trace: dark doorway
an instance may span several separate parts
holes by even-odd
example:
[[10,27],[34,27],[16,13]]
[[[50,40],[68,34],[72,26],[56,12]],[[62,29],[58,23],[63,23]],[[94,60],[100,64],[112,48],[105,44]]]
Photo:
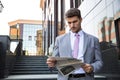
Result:
[[120,18],[119,18],[115,20],[115,26],[116,38],[117,44],[119,55],[119,60],[120,58]]

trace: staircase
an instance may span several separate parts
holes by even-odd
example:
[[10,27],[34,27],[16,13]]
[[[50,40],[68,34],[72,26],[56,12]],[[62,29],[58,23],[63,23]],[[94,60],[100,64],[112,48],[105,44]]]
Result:
[[6,80],[14,80],[12,79],[17,80],[37,80],[35,79],[42,80],[56,80],[57,70],[55,69],[54,71],[50,71],[46,63],[46,61],[47,57],[45,56],[22,56],[18,57],[14,66],[14,68],[12,72],[10,74]]
[[[15,63],[13,71],[12,71],[8,77],[9,78],[2,79],[5,80],[57,80],[57,70],[55,69],[54,71],[50,71],[46,63],[47,56],[20,56],[19,58],[18,56],[16,63]],[[119,74],[114,76],[113,74],[104,74],[104,72],[100,73],[102,74],[95,74],[95,80],[120,80]]]

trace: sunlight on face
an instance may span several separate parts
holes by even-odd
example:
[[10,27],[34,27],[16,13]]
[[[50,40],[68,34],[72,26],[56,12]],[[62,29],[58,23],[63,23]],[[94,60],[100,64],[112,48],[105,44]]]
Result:
[[77,17],[78,16],[73,16],[75,17],[66,18],[66,20],[70,29],[73,33],[77,33],[80,29],[81,31],[81,23],[82,19]]

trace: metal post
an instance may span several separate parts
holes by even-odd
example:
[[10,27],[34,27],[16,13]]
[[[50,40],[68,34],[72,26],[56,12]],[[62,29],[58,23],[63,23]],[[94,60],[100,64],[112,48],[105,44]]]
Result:
[[54,0],[54,32],[55,36],[54,34],[54,41],[55,39],[58,35],[58,0]]
[[18,23],[16,27],[17,29],[17,41],[19,39],[19,35],[18,31],[19,27],[19,25]]

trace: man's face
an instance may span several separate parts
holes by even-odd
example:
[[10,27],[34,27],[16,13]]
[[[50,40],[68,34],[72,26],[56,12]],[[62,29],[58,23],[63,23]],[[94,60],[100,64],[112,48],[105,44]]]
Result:
[[75,17],[66,18],[66,20],[68,23],[68,25],[70,29],[73,33],[77,33],[80,29],[81,31],[81,23],[82,19],[77,17],[78,16],[73,16]]

